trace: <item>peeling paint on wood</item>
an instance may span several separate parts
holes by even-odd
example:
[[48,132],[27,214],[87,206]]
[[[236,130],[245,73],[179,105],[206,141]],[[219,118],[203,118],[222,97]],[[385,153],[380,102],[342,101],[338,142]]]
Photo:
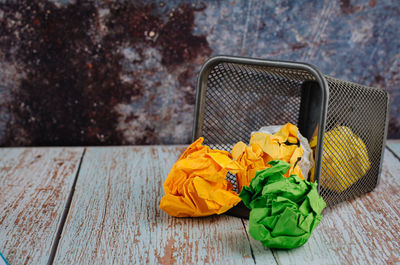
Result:
[[46,264],[49,258],[50,253],[65,206],[67,198],[71,189],[84,148],[54,148],[16,149],[6,148],[0,150],[0,250],[10,264]]
[[[400,230],[400,161],[390,152],[385,152],[381,181],[375,191],[325,210],[323,219],[307,243],[301,247],[290,251],[265,249],[259,242],[247,237],[244,226],[248,226],[247,220],[226,216],[215,216],[203,218],[172,218],[159,209],[159,201],[163,193],[162,184],[172,165],[184,150],[184,146],[157,146],[149,147],[89,147],[81,165],[75,191],[53,264],[255,264],[313,264],[396,264],[400,262],[400,242],[397,235]],[[0,250],[11,264],[46,264],[48,260],[66,202],[84,148],[22,148],[18,149],[0,149]]]
[[[391,153],[385,151],[384,164],[380,183],[375,191],[325,210],[322,221],[305,245],[299,248],[287,251],[283,250],[273,250],[274,254],[279,264],[398,264],[400,260],[400,242],[399,238],[400,224],[400,208],[399,204],[400,198],[400,161]],[[260,242],[252,240],[251,242],[257,264],[262,260],[265,251]]]
[[[69,213],[55,258],[54,264],[227,264],[254,264],[248,240],[241,219],[227,216],[215,216],[203,218],[174,218],[159,209],[159,202],[163,192],[162,184],[173,164],[184,150],[184,147],[159,147],[136,147],[90,148],[86,151]],[[270,260],[275,261],[271,255]]]

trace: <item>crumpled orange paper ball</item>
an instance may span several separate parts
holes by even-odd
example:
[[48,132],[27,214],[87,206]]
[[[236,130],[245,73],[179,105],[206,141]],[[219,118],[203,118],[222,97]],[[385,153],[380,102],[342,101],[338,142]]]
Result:
[[285,177],[295,174],[304,180],[304,177],[298,164],[304,153],[303,149],[300,145],[300,141],[298,137],[298,128],[294,125],[290,123],[286,123],[276,134],[270,134],[259,132],[254,133],[251,137],[249,146],[242,142],[237,143],[232,150],[232,158],[245,169],[236,174],[238,187],[238,191],[240,192],[243,186],[248,186],[255,175],[257,171],[270,167],[267,163],[274,160],[281,160],[290,164],[290,169],[285,175]]
[[206,216],[216,214],[222,214],[237,204],[241,200],[236,192],[234,192],[232,184],[226,180],[227,172],[236,173],[244,169],[238,163],[233,161],[229,152],[218,150],[213,150],[208,147],[201,145],[204,139],[201,137],[189,146],[172,168],[163,185],[165,194],[161,199],[160,204],[160,208],[172,216],[181,217],[193,217]]

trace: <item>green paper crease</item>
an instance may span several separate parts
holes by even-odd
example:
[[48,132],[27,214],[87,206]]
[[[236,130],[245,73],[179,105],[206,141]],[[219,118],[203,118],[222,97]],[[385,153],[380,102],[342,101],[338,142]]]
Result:
[[261,241],[263,245],[269,248],[291,249],[301,246],[306,243],[312,232],[320,222],[322,217],[321,214],[326,205],[324,201],[317,191],[317,184],[300,179],[297,175],[291,175],[288,179],[283,176],[290,169],[290,164],[279,160],[275,160],[268,163],[271,167],[257,172],[255,176],[251,181],[249,186],[244,186],[239,195],[245,205],[250,209],[249,226],[249,232],[254,239]]

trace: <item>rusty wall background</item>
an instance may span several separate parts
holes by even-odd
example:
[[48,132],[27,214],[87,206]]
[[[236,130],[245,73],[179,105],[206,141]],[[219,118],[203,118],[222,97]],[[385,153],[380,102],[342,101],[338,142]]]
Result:
[[319,67],[322,72],[342,79],[385,89],[390,92],[392,99],[389,138],[400,138],[400,2],[386,0],[294,1],[160,1],[21,1],[0,1],[0,146],[160,144],[189,143],[191,139],[196,77],[203,62],[212,55],[225,54],[309,62]]

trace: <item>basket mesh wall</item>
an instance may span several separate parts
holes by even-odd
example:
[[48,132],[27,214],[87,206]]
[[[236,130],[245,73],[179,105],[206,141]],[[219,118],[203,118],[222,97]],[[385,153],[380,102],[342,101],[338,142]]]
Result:
[[[367,167],[369,159],[370,168],[365,175],[361,177],[359,172],[352,167],[347,162],[340,165],[346,173],[347,179],[360,178],[353,185],[346,184],[346,178],[342,183],[337,182],[332,183],[334,178],[329,176],[341,174],[327,165],[326,157],[340,149],[347,149],[351,150],[351,147],[343,143],[339,143],[335,145],[330,145],[325,142],[323,150],[323,157],[320,180],[321,186],[333,186],[337,189],[344,189],[344,191],[339,193],[332,190],[321,188],[320,193],[327,202],[328,205],[333,205],[340,202],[373,190],[377,184],[381,160],[382,146],[384,145],[387,107],[388,98],[387,93],[381,90],[367,87],[326,76],[329,88],[329,98],[325,134],[333,129],[337,126],[345,126],[351,129],[352,133],[360,137],[366,147],[368,154],[368,158],[364,157],[360,160],[363,166]],[[343,157],[344,160],[353,159],[350,157]],[[345,189],[339,185],[349,186]],[[342,157],[346,152],[341,152]]]
[[[251,132],[268,125],[282,125],[289,122],[298,126],[300,113],[302,84],[307,81],[314,80],[314,76],[304,70],[297,70],[278,67],[260,66],[235,63],[219,63],[210,70],[207,78],[205,91],[203,95],[204,107],[199,113],[198,125],[202,135],[205,139],[204,144],[214,148],[230,151],[234,144],[240,141],[248,143]],[[371,166],[367,173],[355,183],[340,193],[328,188],[323,188],[319,191],[329,206],[350,198],[372,190],[376,186],[379,172],[382,147],[384,139],[387,105],[387,94],[382,91],[335,79],[330,77],[326,77],[329,87],[329,99],[325,133],[333,129],[337,126],[347,126],[365,142]],[[323,158],[320,181],[324,186],[332,187],[341,183],[330,183],[331,177],[338,173],[334,169],[324,166],[327,162]],[[348,148],[339,142],[339,146],[332,145],[324,146],[323,151],[323,156],[330,154],[339,148]],[[340,166],[350,174],[358,174],[344,163]],[[228,178],[236,189],[236,180],[234,175],[228,174]]]
[[[202,127],[202,135],[205,139],[204,143],[212,148],[230,151],[234,144],[240,141],[248,143],[251,132],[268,125],[282,125],[288,122],[297,125],[299,115],[301,95],[301,86],[304,81],[314,79],[310,74],[302,70],[298,71],[280,68],[253,66],[230,63],[222,63],[215,66],[208,75],[207,86],[204,96],[205,104],[203,112]],[[228,177],[236,189],[235,175],[229,174]]]
[[214,148],[230,151],[233,145],[239,141],[248,142],[251,132],[259,129],[260,127],[268,125],[279,125],[291,122],[297,126],[300,106],[301,93],[300,89],[303,81],[312,79],[312,76],[303,71],[292,71],[276,68],[244,65],[229,63],[221,63],[214,67],[209,74],[205,94],[205,105],[203,113],[202,134],[205,139],[205,144],[209,145]]

